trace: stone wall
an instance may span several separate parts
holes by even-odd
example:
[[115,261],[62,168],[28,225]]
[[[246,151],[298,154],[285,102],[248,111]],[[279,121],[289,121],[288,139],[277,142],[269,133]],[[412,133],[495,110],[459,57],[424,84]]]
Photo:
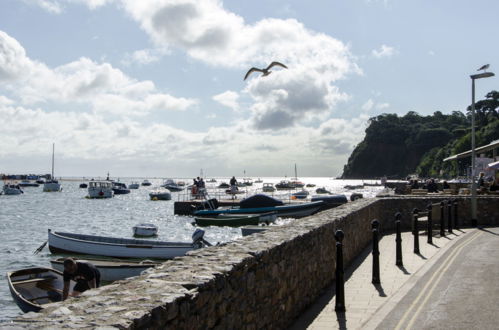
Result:
[[[393,229],[395,212],[402,211],[404,229],[410,228],[410,215],[414,206],[422,209],[430,202],[440,201],[444,197],[404,197],[381,199],[363,199],[305,218],[221,245],[194,251],[183,257],[173,259],[140,276],[84,293],[82,297],[51,305],[39,313],[29,313],[15,320],[13,326],[24,328],[81,328],[112,327],[127,329],[284,329],[313,302],[334,279],[335,261],[335,248],[334,233],[338,228],[344,231],[344,263],[349,264],[371,241],[371,220],[377,218],[385,231]],[[499,224],[499,198],[479,197],[479,223]],[[469,198],[459,197],[459,216],[463,224],[469,223]]]

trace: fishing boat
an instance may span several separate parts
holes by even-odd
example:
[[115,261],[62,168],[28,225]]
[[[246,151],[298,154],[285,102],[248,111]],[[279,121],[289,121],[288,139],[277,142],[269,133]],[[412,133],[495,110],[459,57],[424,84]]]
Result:
[[[90,263],[96,267],[99,271],[101,281],[110,282],[120,280],[131,277],[140,275],[143,271],[161,264],[160,262],[150,260],[134,261],[111,259],[107,260],[103,259],[88,259],[90,258],[81,259],[75,258],[76,261]],[[63,262],[65,258],[58,258],[50,261],[52,268],[62,272],[64,268]]]
[[133,182],[128,185],[128,189],[139,189],[140,185],[140,184],[136,182]]
[[87,198],[96,199],[108,198],[112,198],[114,195],[113,186],[112,182],[108,181],[90,181],[89,183],[88,190],[88,194]]
[[152,224],[144,223],[140,223],[142,224],[138,224],[133,227],[133,232],[134,236],[139,237],[149,237],[156,236],[158,231],[158,227],[156,225]]
[[150,182],[146,179],[140,184],[143,186],[151,186],[152,185],[151,182]]
[[[7,273],[7,277],[9,289],[14,300],[19,307],[24,312],[37,312],[44,308],[44,305],[62,300],[63,280],[63,275],[61,271],[48,268],[37,267],[23,269]],[[70,292],[76,283],[70,280]]]
[[170,259],[179,256],[183,256],[187,252],[210,244],[204,240],[204,231],[197,229],[192,236],[192,242],[172,242],[149,240],[120,238],[80,234],[60,232],[52,232],[49,228],[48,233],[48,242],[50,253],[70,253],[93,255],[120,258],[145,258]]
[[292,194],[291,197],[293,199],[306,199],[308,197],[309,193],[308,191],[303,189],[303,190],[297,192]]
[[125,183],[120,182],[112,181],[112,189],[115,195],[120,194],[128,194],[130,193],[130,189],[128,189]]
[[294,189],[296,188],[294,184],[293,184],[288,180],[283,180],[274,186],[278,190],[289,190]]
[[19,195],[25,192],[19,187],[19,185],[11,184],[4,184],[2,191],[3,191],[3,194],[8,195]]
[[284,203],[269,196],[261,194],[257,194],[241,201],[239,207],[233,208],[223,208],[199,210],[194,212],[195,217],[205,217],[203,216],[213,217],[222,214],[249,214],[275,212],[278,217],[290,217],[297,218],[311,215],[319,210],[324,202],[320,201],[288,204],[284,205]]
[[52,168],[51,175],[50,179],[46,180],[43,186],[43,191],[46,192],[56,192],[61,191],[61,186],[59,182],[55,179],[54,172],[54,161],[55,147],[55,143],[53,143],[52,162]]
[[166,179],[162,186],[163,187],[167,189],[172,192],[178,192],[183,190],[184,188],[180,186],[171,179]]
[[149,193],[149,195],[151,200],[171,200],[171,194],[168,190],[164,189],[157,189]]
[[236,227],[240,226],[257,225],[263,223],[267,224],[272,223],[277,219],[277,215],[273,212],[261,214],[219,214],[214,217],[205,216],[201,217],[202,216],[195,217],[195,221],[196,225],[201,226],[229,226]]
[[262,189],[263,192],[274,192],[276,190],[273,184],[271,183],[264,183]]

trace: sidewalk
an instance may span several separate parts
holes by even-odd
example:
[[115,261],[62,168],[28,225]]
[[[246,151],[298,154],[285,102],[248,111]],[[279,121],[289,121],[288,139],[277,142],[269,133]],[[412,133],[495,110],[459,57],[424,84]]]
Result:
[[[387,235],[382,238],[379,243],[380,255],[380,273],[381,285],[372,285],[372,262],[371,247],[367,248],[362,254],[358,256],[345,272],[345,299],[346,313],[335,313],[335,302],[334,285],[327,289],[325,294],[318,299],[316,303],[307,310],[289,329],[295,330],[308,329],[315,330],[338,329],[360,329],[371,328],[368,322],[375,327],[392,309],[414,285],[430,268],[436,261],[448,249],[462,238],[468,236],[474,229],[465,229],[461,231],[454,230],[454,234],[449,234],[445,237],[433,237],[433,245],[426,244],[427,236],[420,235],[419,241],[420,249],[420,255],[413,253],[413,235],[409,232],[402,233],[403,268],[395,265],[395,234]],[[383,311],[377,311],[383,306]]]

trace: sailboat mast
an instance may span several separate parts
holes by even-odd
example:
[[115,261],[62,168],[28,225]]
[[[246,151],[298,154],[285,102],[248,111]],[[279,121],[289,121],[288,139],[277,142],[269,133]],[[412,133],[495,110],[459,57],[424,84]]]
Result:
[[299,178],[297,176],[297,169],[296,162],[294,165],[295,169],[294,167],[295,171],[295,179]]
[[51,178],[53,181],[54,177],[54,157],[55,147],[55,143],[53,143],[52,161],[52,167]]

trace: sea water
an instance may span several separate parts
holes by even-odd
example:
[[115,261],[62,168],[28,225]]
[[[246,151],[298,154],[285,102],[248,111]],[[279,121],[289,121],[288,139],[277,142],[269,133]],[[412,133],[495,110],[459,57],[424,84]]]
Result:
[[[13,196],[0,195],[0,231],[1,235],[0,246],[0,322],[5,322],[22,313],[13,300],[10,294],[6,277],[7,272],[30,267],[50,267],[50,259],[55,258],[46,247],[38,254],[33,253],[48,237],[48,230],[95,235],[128,238],[133,238],[132,227],[139,223],[152,223],[158,227],[158,235],[155,240],[191,242],[191,236],[195,229],[192,217],[174,215],[174,202],[188,197],[187,188],[184,192],[172,193],[172,201],[151,201],[148,194],[162,183],[162,179],[150,179],[152,186],[143,186],[127,195],[117,195],[109,199],[87,199],[87,189],[79,188],[79,184],[85,181],[74,179],[61,180],[62,192],[43,192],[41,187],[24,187],[24,194]],[[317,185],[312,188],[306,188],[313,196],[317,187],[324,187],[333,194],[345,194],[348,198],[352,192],[362,193],[365,198],[373,197],[383,188],[370,186],[353,190],[343,188],[347,185],[362,185],[363,181],[357,180],[335,180],[331,178],[299,178],[303,182]],[[212,243],[232,241],[241,237],[241,228],[221,227],[205,227],[205,239]],[[217,182],[206,184],[209,195],[213,197],[227,196],[224,189],[215,188],[222,182],[229,182],[230,178],[216,178]],[[251,186],[241,188],[245,193],[237,196],[240,198],[261,192],[263,183],[255,183]],[[291,191],[274,192],[274,197],[285,200],[289,199]],[[262,178],[264,183],[277,183],[283,178]],[[293,219],[278,219],[278,225]],[[121,182],[141,181],[137,179],[127,179]],[[192,179],[182,179],[188,184],[192,183]],[[376,181],[364,181],[369,184]]]

